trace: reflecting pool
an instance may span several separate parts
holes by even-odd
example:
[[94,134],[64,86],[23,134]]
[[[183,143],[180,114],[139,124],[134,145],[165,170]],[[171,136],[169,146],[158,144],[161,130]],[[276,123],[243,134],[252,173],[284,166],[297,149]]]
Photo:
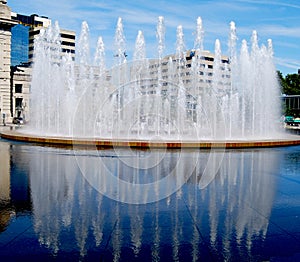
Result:
[[66,148],[54,148],[0,140],[0,261],[48,260],[67,261],[246,261],[300,261],[300,147],[273,148],[229,150],[224,151],[216,150],[154,150],[144,151],[125,149],[93,150]]

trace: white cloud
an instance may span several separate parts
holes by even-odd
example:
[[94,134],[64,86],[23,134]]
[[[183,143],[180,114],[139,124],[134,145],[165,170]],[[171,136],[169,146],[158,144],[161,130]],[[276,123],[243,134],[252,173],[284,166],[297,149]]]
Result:
[[295,71],[299,69],[300,69],[300,60],[291,59],[279,57],[275,57],[275,63],[281,66],[289,68],[294,70]]
[[215,39],[220,39],[223,51],[227,52],[227,40],[229,32],[229,22],[235,20],[239,42],[243,39],[249,40],[253,30],[257,30],[261,42],[269,38],[273,39],[275,52],[278,57],[283,57],[277,65],[286,64],[293,69],[299,65],[286,62],[293,58],[299,59],[300,15],[298,10],[300,6],[298,2],[289,0],[285,1],[275,0],[271,1],[263,0],[231,0],[226,1],[220,0],[211,1],[207,0],[199,1],[195,0],[151,1],[138,0],[134,1],[126,0],[122,1],[112,0],[108,1],[100,0],[91,0],[83,1],[75,0],[53,1],[31,0],[24,1],[16,0],[8,0],[8,5],[12,6],[13,11],[25,14],[35,13],[47,16],[54,20],[58,20],[61,27],[76,31],[79,36],[82,21],[86,20],[90,26],[91,46],[95,46],[98,36],[102,36],[109,54],[113,49],[114,33],[118,17],[123,17],[124,31],[127,40],[128,52],[132,52],[138,30],[142,30],[145,36],[148,56],[156,55],[156,25],[158,16],[164,16],[166,27],[166,53],[174,52],[176,39],[176,28],[180,23],[183,27],[187,48],[192,48],[194,41],[193,33],[196,27],[196,20],[198,16],[202,16],[204,31],[204,48],[213,51]]
[[300,26],[297,27],[291,26],[290,27],[278,25],[267,25],[265,26],[261,26],[259,29],[260,32],[265,34],[266,35],[282,37],[300,38]]
[[292,8],[300,9],[300,5],[292,3],[289,3],[289,1],[284,1],[286,2],[280,1],[274,1],[276,0],[271,1],[255,0],[237,0],[237,1],[242,3],[245,4],[245,3],[259,5],[265,5],[269,6],[271,5],[276,6],[280,6]]

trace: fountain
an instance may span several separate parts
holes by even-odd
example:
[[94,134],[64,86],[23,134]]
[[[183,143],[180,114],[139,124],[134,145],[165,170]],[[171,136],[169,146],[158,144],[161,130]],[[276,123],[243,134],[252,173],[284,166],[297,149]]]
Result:
[[[122,19],[118,20],[115,36],[113,66],[108,68],[106,62],[107,53],[103,39],[99,36],[94,58],[90,57],[89,29],[87,23],[83,23],[76,51],[76,61],[69,54],[61,58],[59,28],[58,23],[41,33],[35,44],[35,59],[31,89],[30,124],[14,131],[1,132],[3,138],[65,146],[34,146],[1,140],[0,145],[1,174],[0,209],[4,216],[0,225],[0,256],[8,261],[35,258],[60,261],[71,260],[111,260],[197,261],[201,259],[205,261],[297,259],[299,252],[299,231],[297,215],[299,181],[298,177],[300,148],[224,150],[225,148],[282,146],[300,144],[299,136],[293,136],[282,133],[279,126],[279,91],[273,59],[272,41],[268,41],[268,45],[259,47],[257,33],[253,32],[250,46],[244,39],[239,52],[235,24],[230,22],[228,56],[223,55],[220,41],[216,39],[214,55],[204,50],[202,20],[198,17],[193,50],[186,51],[183,27],[177,26],[176,48],[173,55],[165,55],[165,26],[163,17],[159,17],[156,29],[157,45],[157,58],[147,59],[145,39],[142,31],[138,31],[132,61],[128,61]],[[128,146],[149,148],[154,150],[131,150]],[[93,150],[98,147],[115,147],[105,150]],[[198,150],[206,147],[213,150]],[[274,243],[280,248],[274,249]]]
[[268,45],[259,47],[256,30],[252,34],[250,51],[247,42],[243,40],[239,52],[237,48],[237,37],[235,23],[231,21],[228,45],[229,56],[222,55],[220,40],[216,39],[214,56],[203,49],[203,30],[201,17],[197,18],[194,46],[192,50],[186,50],[182,25],[177,27],[176,49],[174,54],[164,56],[165,46],[165,26],[163,17],[159,17],[156,30],[157,42],[157,58],[147,59],[145,39],[141,30],[137,36],[132,61],[127,61],[126,46],[122,18],[118,19],[114,41],[114,64],[111,69],[106,68],[105,46],[103,40],[99,37],[93,62],[90,55],[89,32],[88,24],[84,21],[76,50],[76,58],[74,62],[69,54],[60,59],[60,37],[58,23],[41,33],[35,43],[35,54],[31,90],[30,123],[19,132],[1,133],[2,137],[28,141],[59,144],[77,144],[103,146],[161,147],[249,147],[299,144],[299,139],[287,136],[280,131],[280,110],[279,87],[276,70],[273,61],[272,41],[268,39]]

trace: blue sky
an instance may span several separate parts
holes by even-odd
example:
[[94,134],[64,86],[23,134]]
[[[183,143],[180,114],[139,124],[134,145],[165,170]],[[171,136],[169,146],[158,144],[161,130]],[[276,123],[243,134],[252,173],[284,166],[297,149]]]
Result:
[[240,47],[242,40],[246,39],[249,44],[253,29],[257,31],[260,45],[267,44],[267,39],[272,39],[273,43],[276,68],[285,75],[295,73],[300,69],[300,0],[294,0],[205,0],[189,1],[191,0],[153,1],[137,0],[133,1],[125,0],[120,1],[114,0],[83,0],[53,0],[49,1],[39,0],[8,0],[8,4],[14,12],[27,15],[35,13],[41,16],[46,16],[59,23],[60,27],[76,31],[78,37],[80,33],[81,23],[86,20],[89,25],[91,54],[95,48],[98,36],[102,36],[105,43],[107,64],[112,60],[112,52],[115,30],[118,17],[122,17],[126,43],[130,61],[132,55],[138,30],[142,30],[145,37],[148,58],[157,56],[156,28],[158,16],[165,17],[166,34],[166,47],[165,54],[175,53],[176,29],[178,25],[183,25],[185,44],[187,49],[193,48],[194,38],[193,34],[196,29],[196,19],[200,16],[203,22],[204,34],[204,49],[208,50],[213,52],[215,40],[220,39],[223,54],[227,54],[229,29],[229,22],[234,21],[236,25],[238,38],[238,47]]

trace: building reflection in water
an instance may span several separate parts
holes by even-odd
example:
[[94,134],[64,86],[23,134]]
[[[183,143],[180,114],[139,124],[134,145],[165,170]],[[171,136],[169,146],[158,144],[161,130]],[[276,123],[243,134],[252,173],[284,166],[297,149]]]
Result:
[[0,143],[0,215],[1,213],[0,220],[0,232],[4,231],[11,218],[14,214],[13,210],[10,207],[10,161],[9,144]]
[[0,145],[0,232],[5,231],[11,220],[19,214],[28,212],[32,209],[31,204],[31,198],[29,181],[28,162],[28,154],[23,154],[23,152],[18,150],[18,147],[14,146],[9,143],[1,142]]
[[[203,179],[209,155],[209,151],[172,151],[158,152],[136,151],[117,153],[113,150],[76,152],[76,158],[72,150],[37,147],[28,151],[30,184],[34,229],[41,245],[45,246],[55,254],[62,252],[78,253],[83,257],[98,252],[116,261],[124,255],[140,258],[151,256],[153,260],[164,260],[164,256],[177,260],[184,255],[189,260],[194,260],[222,249],[224,259],[229,259],[233,254],[242,256],[251,254],[252,243],[256,239],[263,240],[266,235],[276,186],[276,178],[271,174],[278,169],[279,161],[277,151],[265,150],[235,150],[225,152],[220,168],[204,186]],[[120,200],[136,199],[151,200],[149,204],[128,204],[106,197],[111,195],[118,196]],[[130,196],[130,185],[152,184],[153,190],[134,190],[134,196]],[[182,184],[176,192],[160,199],[161,191],[173,189]],[[121,180],[130,183],[127,189],[122,185],[116,186],[112,175]],[[168,176],[168,183],[155,188],[155,181],[160,181]],[[155,162],[147,154],[151,154],[160,161]],[[144,160],[149,161],[149,165],[145,165]],[[97,191],[100,187],[102,194]],[[158,201],[153,201],[156,196]]]

